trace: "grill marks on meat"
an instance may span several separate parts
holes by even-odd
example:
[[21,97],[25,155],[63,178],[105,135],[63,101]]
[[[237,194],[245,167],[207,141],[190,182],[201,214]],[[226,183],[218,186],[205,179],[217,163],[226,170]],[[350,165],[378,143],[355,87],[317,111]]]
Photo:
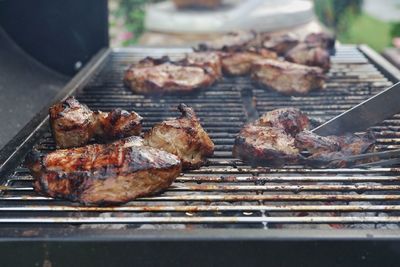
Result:
[[[353,162],[345,160],[350,156],[370,152],[374,149],[375,137],[370,133],[359,135],[350,134],[343,136],[329,136],[325,137],[319,136],[307,130],[309,126],[309,120],[300,110],[292,108],[284,108],[271,111],[266,113],[258,120],[253,123],[244,126],[236,138],[233,150],[233,155],[242,159],[255,165],[264,165],[281,166],[286,164],[301,163],[313,166],[342,167],[350,166]],[[304,156],[303,152],[307,152],[309,156]]]
[[125,86],[129,87],[134,92],[142,94],[184,93],[193,91],[200,88],[208,87],[221,77],[221,64],[219,56],[215,53],[196,53],[188,54],[185,59],[175,62],[171,61],[167,56],[159,59],[146,58],[133,65],[126,71],[123,79]]
[[161,150],[143,145],[143,140],[139,137],[131,137],[108,144],[96,144],[77,148],[58,150],[45,155],[35,152],[30,153],[26,160],[26,165],[31,171],[35,179],[34,187],[37,192],[53,197],[67,199],[87,204],[110,204],[125,203],[138,197],[151,195],[166,189],[181,172],[181,163],[176,156]]
[[100,140],[107,141],[140,134],[142,118],[136,112],[129,112],[119,109],[115,109],[108,113],[100,112],[102,111],[92,112],[86,105],[79,103],[74,97],[70,97],[65,100],[52,106],[49,110],[50,122],[53,134],[57,147],[61,148],[65,148],[81,146],[86,144],[94,137]]
[[193,169],[199,167],[206,162],[206,158],[212,156],[214,151],[214,144],[202,127],[197,117],[192,109],[183,104],[179,104],[178,109],[182,114],[179,118],[171,120],[164,121],[155,125],[146,133],[144,137],[146,145],[164,150],[170,153],[177,155],[181,160],[184,169]]
[[305,40],[304,41],[305,43],[315,45],[325,49],[331,50],[334,49],[336,40],[335,41],[335,36],[329,33],[324,32],[320,32],[318,33],[312,33],[306,36]]
[[221,55],[222,65],[222,69],[224,74],[230,76],[239,76],[246,75],[250,74],[251,69],[254,62],[258,60],[265,59],[276,59],[277,55],[275,52],[264,49],[258,49],[256,50],[251,50],[240,52],[231,52],[225,53]]
[[303,95],[313,90],[324,88],[325,82],[325,77],[322,70],[316,67],[310,67],[294,63],[268,59],[256,61],[253,65],[252,74],[252,78],[256,81],[280,93],[290,95]]

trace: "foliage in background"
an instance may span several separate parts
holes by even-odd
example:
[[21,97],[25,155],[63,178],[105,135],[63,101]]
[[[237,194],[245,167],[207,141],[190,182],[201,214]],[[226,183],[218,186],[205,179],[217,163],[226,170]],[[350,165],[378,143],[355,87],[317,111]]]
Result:
[[[127,46],[132,45],[136,43],[140,36],[144,31],[145,5],[151,3],[159,2],[162,0],[112,0],[109,2],[114,2],[112,7],[110,5],[110,19],[112,24],[112,18],[117,23],[113,25],[117,27],[116,33],[118,31],[116,38],[120,40],[118,45]],[[123,25],[120,25],[119,21],[123,21]]]
[[386,47],[390,46],[393,38],[400,35],[400,24],[384,22],[377,19],[362,12],[362,8],[363,0],[314,0],[316,14],[321,21],[335,32],[339,40],[344,43],[366,43],[376,50],[380,52]]

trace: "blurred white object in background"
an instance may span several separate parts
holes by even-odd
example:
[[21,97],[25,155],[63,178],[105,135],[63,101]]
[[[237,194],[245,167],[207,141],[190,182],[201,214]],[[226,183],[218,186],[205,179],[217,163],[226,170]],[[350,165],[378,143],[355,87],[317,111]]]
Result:
[[259,31],[275,31],[298,26],[309,22],[314,18],[313,5],[313,1],[303,0],[250,0],[246,1],[230,0],[226,0],[220,8],[213,10],[205,10],[201,9],[191,10],[178,10],[171,1],[163,2],[147,6],[146,10],[145,27],[147,31],[151,31],[180,34],[183,33],[199,33],[199,34],[224,32],[241,29],[247,30],[252,29]]

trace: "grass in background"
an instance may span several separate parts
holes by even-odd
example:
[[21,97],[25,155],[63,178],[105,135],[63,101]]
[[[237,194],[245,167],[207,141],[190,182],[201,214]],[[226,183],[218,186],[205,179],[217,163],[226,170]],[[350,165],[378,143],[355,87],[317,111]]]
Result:
[[392,24],[383,22],[372,17],[366,14],[361,14],[355,17],[344,32],[338,33],[338,38],[342,43],[367,44],[377,51],[380,52],[386,47],[390,46],[392,38],[391,36]]

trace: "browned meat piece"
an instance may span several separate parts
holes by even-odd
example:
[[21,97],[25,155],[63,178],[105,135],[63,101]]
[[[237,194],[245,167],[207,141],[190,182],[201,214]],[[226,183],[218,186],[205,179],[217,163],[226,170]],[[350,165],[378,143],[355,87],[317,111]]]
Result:
[[200,88],[210,86],[215,80],[214,76],[208,73],[203,69],[199,67],[187,66],[181,66],[169,63],[164,63],[159,65],[148,67],[139,67],[131,66],[126,72],[124,78],[124,84],[136,93],[145,94],[159,94],[179,92],[183,93],[186,92],[191,92]]
[[201,8],[214,9],[222,5],[222,0],[173,0],[173,1],[175,5],[178,9],[193,8]]
[[305,150],[312,154],[322,152],[322,153],[338,151],[341,149],[341,145],[336,138],[320,136],[312,132],[308,131],[302,131],[295,136],[295,143],[296,147],[300,149],[301,151]]
[[304,65],[313,66],[319,67],[326,71],[330,69],[330,56],[327,50],[318,46],[302,43],[292,49],[285,55],[285,59],[291,62]]
[[257,34],[252,31],[238,31],[234,32],[231,32],[221,36],[215,40],[207,42],[201,43],[197,46],[200,51],[223,51],[227,52],[242,51],[247,49],[249,44],[253,42],[257,38]]
[[[373,151],[375,140],[373,134],[357,135],[333,136],[323,137],[306,130],[309,124],[309,119],[297,109],[291,108],[284,108],[268,112],[255,122],[244,126],[236,138],[233,150],[233,155],[253,164],[268,165],[276,165],[281,166],[286,164],[301,163],[313,166],[344,167],[356,163],[345,158],[355,155]],[[300,154],[308,151],[308,155]]]
[[299,44],[299,38],[295,36],[292,34],[283,34],[281,35],[273,35],[266,37],[264,42],[263,43],[263,47],[270,50],[275,51],[279,55],[283,56],[284,55],[290,50],[298,44]]
[[262,84],[283,94],[292,95],[305,94],[313,90],[324,88],[325,81],[325,77],[321,68],[305,66],[293,63],[269,59],[255,61],[252,70],[252,78]]
[[257,125],[281,128],[288,134],[294,137],[296,135],[300,132],[304,130],[309,128],[310,122],[308,117],[302,112],[296,108],[280,108],[282,109],[277,109],[267,112],[260,117],[256,122]]
[[128,112],[125,110],[115,109],[110,112],[106,113],[99,111],[94,113],[96,119],[97,119],[95,135],[96,138],[105,141],[114,140],[130,136],[140,135],[141,129],[142,128],[141,123],[142,119],[137,113],[133,112]]
[[253,62],[262,59],[277,59],[277,53],[264,49],[260,49],[256,51],[249,50],[242,52],[233,52],[225,53],[221,56],[222,60],[222,69],[225,75],[237,76],[246,75],[250,73]]
[[138,137],[132,137],[109,144],[96,144],[77,148],[57,150],[43,156],[38,152],[33,152],[26,158],[26,164],[35,178],[34,187],[37,192],[51,197],[62,198],[87,204],[113,204],[124,203],[139,197],[152,195],[166,189],[180,173],[181,167],[179,159],[170,153],[143,145],[142,139]]
[[153,126],[153,128],[144,135],[145,144],[154,147],[161,149],[176,155],[181,159],[184,169],[190,169],[197,168],[204,164],[207,157],[213,156],[214,144],[202,127],[197,117],[192,109],[181,103],[178,108],[182,115],[176,119],[164,121]]
[[372,152],[374,151],[375,137],[370,133],[360,135],[348,134],[344,136],[331,136],[327,137],[333,141],[338,143],[340,148],[338,151],[332,150],[322,150],[312,154],[311,156],[307,158],[307,164],[316,164],[325,166],[333,168],[334,167],[346,167],[350,166],[354,164],[372,162],[370,161],[378,160],[373,158],[361,160],[354,162],[346,160],[347,157],[360,154]]
[[117,109],[110,112],[111,113],[95,112],[91,111],[86,105],[79,103],[74,97],[70,97],[65,100],[54,105],[49,109],[50,123],[55,141],[58,148],[65,148],[81,146],[86,144],[94,137],[103,140],[111,140],[140,134],[141,130],[141,124],[142,118],[135,112],[130,113],[124,110]]
[[81,146],[89,142],[89,141],[94,135],[96,119],[92,111],[87,106],[79,103],[75,98],[71,97],[63,101],[51,106],[49,110],[50,124],[57,147],[65,148],[70,147]]
[[306,36],[304,42],[308,44],[316,45],[322,48],[327,49],[333,49],[335,45],[335,36],[329,33],[321,32],[319,33],[312,33]]
[[218,53],[212,52],[193,52],[195,53],[191,53],[187,54],[185,58],[181,61],[178,63],[187,66],[192,66],[199,67],[205,70],[209,74],[213,76],[215,80],[220,79],[222,76],[221,65],[221,59]]
[[294,138],[288,135],[283,128],[262,126],[251,124],[244,126],[236,138],[233,149],[233,155],[253,164],[268,165],[282,165],[297,162],[299,155],[299,151],[294,144]]

